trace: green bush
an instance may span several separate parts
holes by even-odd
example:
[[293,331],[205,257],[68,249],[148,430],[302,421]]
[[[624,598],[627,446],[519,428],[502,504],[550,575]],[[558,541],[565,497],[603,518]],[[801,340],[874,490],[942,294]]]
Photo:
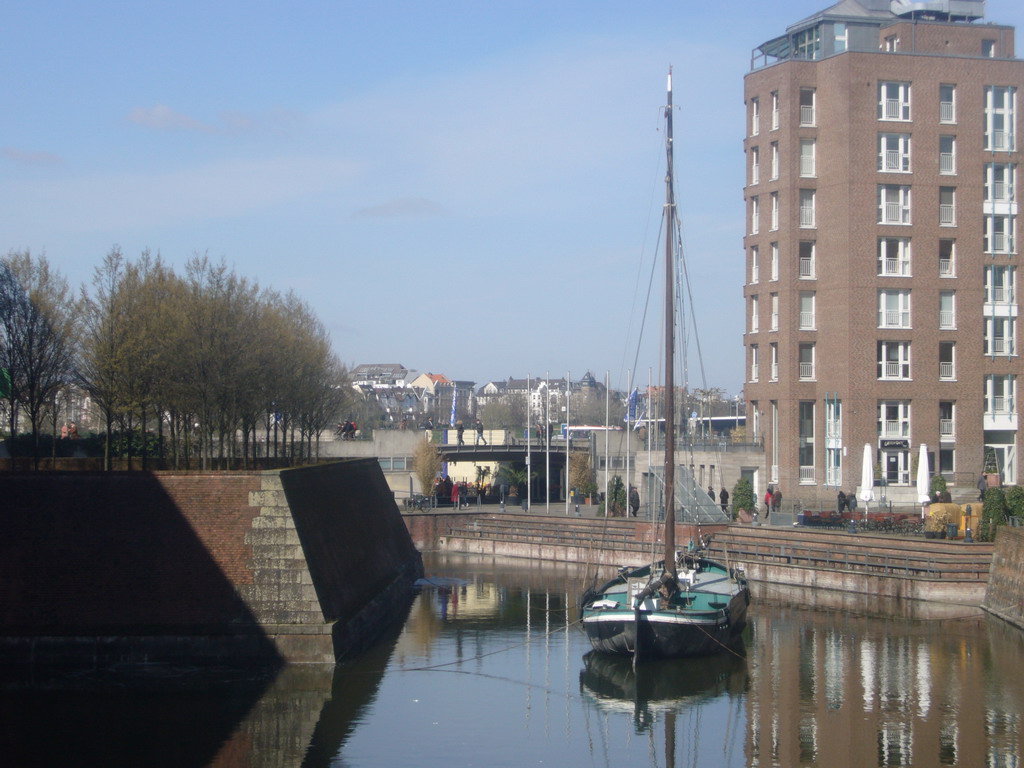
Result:
[[943,494],[947,491],[947,482],[943,476],[936,474],[930,479],[930,490],[933,499],[941,499]]
[[1005,497],[1007,513],[1017,518],[1024,519],[1024,487],[1020,486],[1012,486],[1005,491]]
[[733,516],[734,518],[739,510],[746,510],[752,512],[756,509],[756,502],[752,486],[750,482],[747,478],[741,477],[734,486],[732,493]]
[[991,541],[995,539],[997,527],[1005,522],[1006,506],[1005,496],[1002,488],[987,488],[984,494],[983,507],[976,537],[980,541]]
[[[608,506],[611,516],[621,516],[625,513],[627,499],[626,492],[623,482],[620,476],[616,475],[610,481],[608,495]],[[605,511],[605,502],[600,503],[598,509],[598,514],[603,515]]]

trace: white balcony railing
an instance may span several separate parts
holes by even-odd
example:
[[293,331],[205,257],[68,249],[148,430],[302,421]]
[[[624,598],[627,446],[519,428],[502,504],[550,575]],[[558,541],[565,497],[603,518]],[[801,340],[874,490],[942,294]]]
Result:
[[898,275],[902,274],[898,258],[888,258],[888,257],[883,260],[883,275]]
[[954,276],[953,260],[949,259],[939,259],[939,276],[948,277]]
[[750,381],[754,382],[758,381],[759,377],[759,365],[755,363],[751,365],[750,377]]
[[987,414],[1010,414],[1014,413],[1014,400],[1012,396],[994,396],[987,402],[988,407]]
[[801,380],[812,380],[815,378],[814,373],[814,362],[799,362],[799,376]]
[[801,311],[799,314],[799,326],[801,330],[813,330],[815,327],[815,313],[811,311]]
[[939,327],[942,329],[955,329],[955,312],[947,310],[940,310],[939,315]]
[[770,468],[771,482],[776,483],[778,482],[779,474],[779,469],[777,464],[773,464]]
[[751,171],[751,185],[755,185],[759,184],[759,165],[753,165]]
[[940,153],[940,159],[939,166],[941,174],[955,174],[955,155],[951,153]]
[[955,225],[955,206],[951,204],[940,204],[939,209],[939,217],[941,225]]
[[940,379],[947,380],[951,380],[955,378],[954,371],[954,362],[940,362],[939,365],[940,369],[939,373]]
[[939,419],[940,438],[951,438],[955,436],[954,427],[954,421],[951,419]]
[[773,331],[777,331],[779,327],[779,313],[773,312],[770,317],[770,323],[771,321],[770,330]]
[[815,158],[812,156],[808,156],[802,155],[800,158],[800,175],[806,177],[813,177],[815,174]]
[[882,437],[891,438],[896,438],[907,437],[909,434],[909,423],[902,420],[886,420],[883,424],[883,433]]
[[800,105],[800,124],[803,126],[815,126],[815,107],[812,105]]
[[808,258],[801,258],[799,261],[799,274],[800,278],[814,278],[815,276],[814,263],[812,259]]
[[772,363],[770,371],[771,377],[771,381],[778,381],[778,363]]
[[1012,151],[1013,147],[1013,133],[1002,130],[994,130],[985,135],[987,140],[985,149],[992,151]]
[[889,379],[902,379],[906,377],[904,371],[904,363],[897,361],[885,361],[884,363],[883,370],[884,378]]
[[903,103],[898,99],[886,99],[884,103],[884,119],[889,120],[903,120]]
[[990,251],[996,253],[1005,253],[1009,252],[1008,245],[1008,237],[1003,233],[993,233],[990,238]]
[[800,227],[815,227],[815,212],[814,207],[808,206],[800,206]]
[[991,302],[1001,304],[1013,304],[1013,293],[1011,287],[995,286],[990,289]]
[[883,327],[896,328],[909,327],[909,313],[903,310],[885,310],[882,312],[883,318]]
[[802,485],[813,485],[815,482],[815,466],[800,466],[799,471],[799,483]]
[[953,102],[940,102],[940,122],[945,123],[951,123],[955,122],[955,110]]
[[1004,181],[994,181],[991,185],[991,201],[1005,201],[1009,200],[1008,191],[1008,184]]
[[990,354],[997,356],[1012,356],[1014,353],[1014,343],[1012,339],[1002,338],[996,338],[992,340]]

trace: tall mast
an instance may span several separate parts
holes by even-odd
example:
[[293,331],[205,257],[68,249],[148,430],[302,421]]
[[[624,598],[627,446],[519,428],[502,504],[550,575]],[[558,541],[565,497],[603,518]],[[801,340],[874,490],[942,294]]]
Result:
[[674,394],[674,251],[675,202],[674,198],[672,113],[673,109],[672,92],[672,73],[670,67],[667,82],[667,105],[665,109],[667,169],[666,173],[665,232],[665,412],[665,506],[665,567],[672,573],[674,585],[676,576],[675,556],[674,476],[675,472],[675,438],[674,431],[675,417]]

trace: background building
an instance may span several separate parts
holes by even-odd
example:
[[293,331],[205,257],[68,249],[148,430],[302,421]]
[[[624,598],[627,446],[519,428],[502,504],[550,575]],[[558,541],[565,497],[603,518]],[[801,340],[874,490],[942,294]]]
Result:
[[859,485],[864,443],[870,444],[890,498],[912,497],[919,443],[927,444],[930,465],[959,486],[971,488],[987,462],[995,462],[1006,483],[1018,481],[1018,306],[1016,290],[1016,236],[1019,116],[1015,101],[1024,76],[1024,63],[1014,58],[1014,28],[980,23],[984,2],[844,0],[756,48],[745,80],[747,180],[746,188],[746,395],[749,427],[765,441],[768,482],[779,482],[789,498],[824,496]]

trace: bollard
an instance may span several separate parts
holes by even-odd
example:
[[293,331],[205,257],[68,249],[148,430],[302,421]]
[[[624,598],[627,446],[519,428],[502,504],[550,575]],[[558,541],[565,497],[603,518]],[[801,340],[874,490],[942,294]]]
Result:
[[965,528],[965,532],[964,543],[973,543],[972,532],[971,528],[967,527],[969,528]]

